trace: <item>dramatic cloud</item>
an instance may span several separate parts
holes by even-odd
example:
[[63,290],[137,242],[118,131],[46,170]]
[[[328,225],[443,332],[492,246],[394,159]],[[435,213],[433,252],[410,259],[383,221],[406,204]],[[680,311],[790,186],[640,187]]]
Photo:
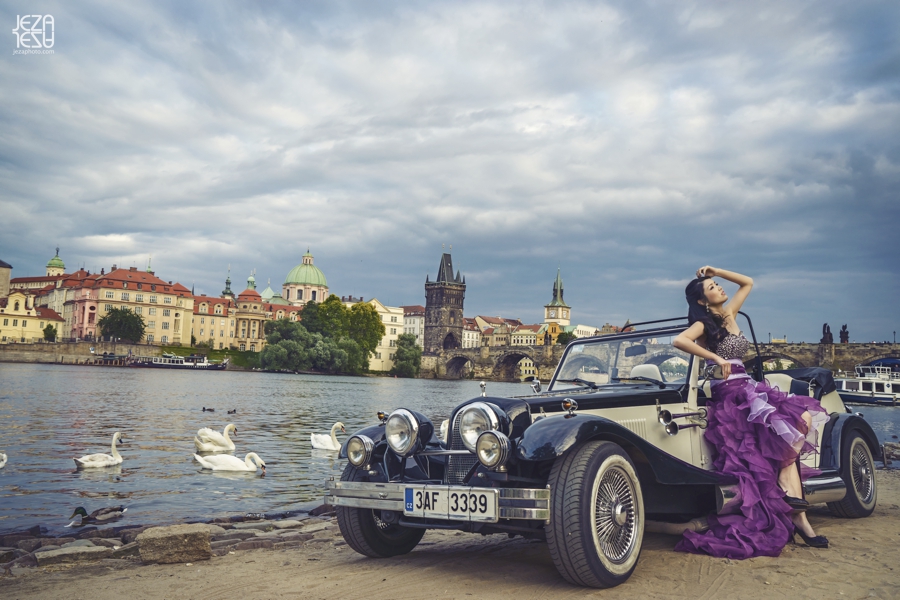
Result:
[[54,55],[15,55],[16,37],[10,33],[0,68],[0,216],[0,258],[14,265],[14,277],[40,273],[58,243],[68,267],[145,266],[149,255],[158,274],[215,295],[222,287],[228,265],[237,284],[252,271],[276,288],[309,246],[335,294],[375,297],[391,305],[424,303],[424,275],[435,277],[442,245],[453,245],[454,263],[467,277],[466,314],[499,314],[538,323],[559,266],[577,322],[595,325],[684,314],[682,288],[696,268],[707,263],[749,273],[758,284],[747,306],[760,333],[817,341],[823,323],[848,324],[854,341],[889,340],[900,323],[896,311],[900,165],[900,5],[888,2],[818,3],[449,2],[389,3],[355,2],[94,2],[4,3],[0,19],[11,31],[18,15],[44,13],[55,18]]

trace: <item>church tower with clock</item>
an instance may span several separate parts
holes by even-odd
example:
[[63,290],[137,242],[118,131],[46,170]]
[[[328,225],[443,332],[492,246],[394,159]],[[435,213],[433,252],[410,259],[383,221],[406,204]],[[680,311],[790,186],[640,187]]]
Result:
[[557,276],[553,286],[553,294],[551,302],[545,305],[545,310],[544,323],[556,323],[563,326],[568,326],[571,322],[571,308],[565,303],[564,298],[563,282],[560,273],[558,268]]

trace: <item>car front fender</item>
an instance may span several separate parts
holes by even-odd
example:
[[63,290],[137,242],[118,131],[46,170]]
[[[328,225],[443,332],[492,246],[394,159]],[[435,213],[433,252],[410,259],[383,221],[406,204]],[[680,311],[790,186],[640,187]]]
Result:
[[571,449],[591,440],[607,440],[616,442],[626,450],[637,463],[646,462],[653,472],[656,480],[661,484],[684,485],[724,485],[734,483],[733,478],[698,468],[668,454],[621,425],[602,416],[577,414],[566,416],[542,418],[526,429],[521,439],[517,441],[516,454],[518,459],[524,461],[546,461],[555,459]]

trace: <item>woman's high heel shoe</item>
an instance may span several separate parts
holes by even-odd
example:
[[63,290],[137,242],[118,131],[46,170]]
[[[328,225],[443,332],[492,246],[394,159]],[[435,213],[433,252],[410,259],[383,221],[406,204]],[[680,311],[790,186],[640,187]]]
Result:
[[828,539],[824,536],[819,535],[819,536],[808,537],[799,527],[795,526],[794,529],[794,534],[799,534],[800,536],[809,547],[827,549],[829,544]]

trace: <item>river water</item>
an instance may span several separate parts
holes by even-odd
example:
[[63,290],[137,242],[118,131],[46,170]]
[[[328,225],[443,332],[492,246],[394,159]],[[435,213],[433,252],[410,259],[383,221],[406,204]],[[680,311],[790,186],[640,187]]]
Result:
[[[328,434],[336,420],[344,423],[348,433],[377,422],[375,413],[406,406],[434,418],[437,426],[459,402],[480,395],[479,382],[274,374],[255,372],[197,372],[174,370],[0,363],[0,451],[9,454],[9,462],[0,472],[0,533],[40,525],[61,534],[75,507],[84,506],[88,512],[101,507],[122,504],[129,508],[121,523],[149,524],[251,513],[289,512],[322,499],[326,477],[340,472],[344,464],[334,452],[311,449],[310,433]],[[204,472],[194,460],[193,438],[199,428],[208,427],[221,431],[228,422],[236,424],[236,457],[254,451],[267,463],[266,477],[251,473]],[[127,443],[117,447],[124,460],[119,467],[77,471],[72,458],[94,453],[110,453],[110,441],[116,430],[124,433]],[[531,393],[527,384],[488,383],[489,394],[516,395]],[[214,413],[202,412],[203,406],[216,408]]]
[[[349,433],[377,422],[376,411],[407,407],[433,417],[436,427],[458,403],[481,394],[477,382],[273,374],[253,372],[214,372],[0,363],[0,450],[10,455],[8,465],[0,471],[0,533],[43,524],[53,533],[62,533],[75,507],[84,506],[89,511],[121,503],[129,508],[121,524],[153,524],[252,513],[289,512],[321,502],[326,478],[344,468],[335,453],[310,448],[310,433],[328,433],[333,423],[341,420]],[[228,422],[236,424],[236,457],[254,451],[268,464],[265,478],[253,473],[216,473],[202,470],[193,459],[193,437],[199,428],[208,427],[221,431]],[[109,453],[111,437],[116,430],[125,433],[127,443],[118,447],[125,461],[119,467],[78,471],[72,459],[89,453]],[[895,441],[900,431],[900,408],[859,406],[883,441]],[[530,394],[528,384],[488,382],[488,394],[502,396]],[[203,406],[216,408],[214,413],[200,411]]]

